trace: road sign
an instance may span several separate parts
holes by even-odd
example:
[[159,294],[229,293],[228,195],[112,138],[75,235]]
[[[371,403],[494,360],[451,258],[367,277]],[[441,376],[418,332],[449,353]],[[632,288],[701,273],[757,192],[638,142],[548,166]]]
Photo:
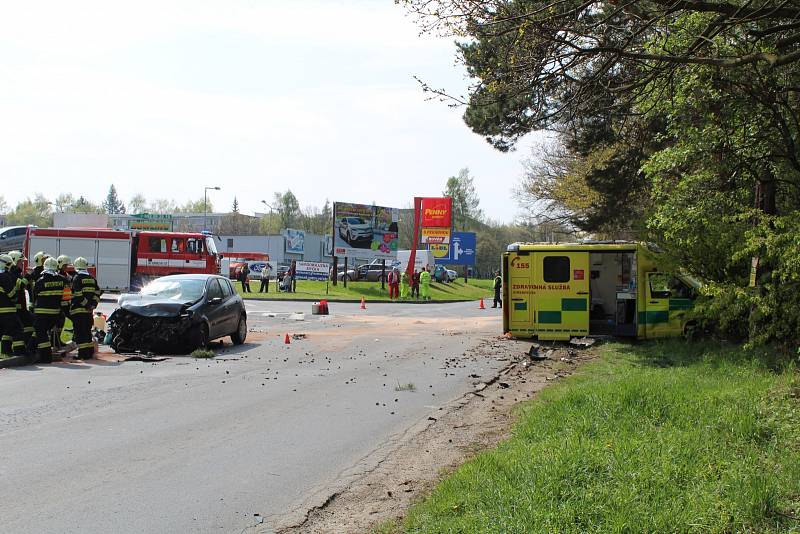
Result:
[[447,247],[446,254],[439,250],[435,250],[435,247],[442,247],[442,245],[437,245],[429,244],[429,248],[433,251],[436,263],[446,265],[464,265],[471,266],[475,265],[476,239],[476,234],[472,232],[453,232],[450,239],[450,245]]

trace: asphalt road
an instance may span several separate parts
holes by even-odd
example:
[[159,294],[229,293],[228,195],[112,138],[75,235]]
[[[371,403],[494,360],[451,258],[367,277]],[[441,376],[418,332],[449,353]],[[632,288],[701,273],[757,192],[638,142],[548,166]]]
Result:
[[[67,363],[0,370],[0,531],[20,533],[127,533],[239,532],[257,522],[256,513],[266,518],[266,524],[296,508],[311,493],[329,485],[370,452],[472,387],[471,373],[488,377],[505,363],[469,351],[485,337],[500,334],[499,310],[478,310],[477,303],[415,305],[407,304],[369,304],[365,311],[356,304],[331,303],[331,317],[311,317],[309,303],[249,301],[247,305],[250,331],[246,345],[234,348],[227,340],[214,361],[177,357],[160,363],[114,362]],[[308,337],[284,345],[284,334],[305,333]],[[411,383],[415,391],[397,390]]]

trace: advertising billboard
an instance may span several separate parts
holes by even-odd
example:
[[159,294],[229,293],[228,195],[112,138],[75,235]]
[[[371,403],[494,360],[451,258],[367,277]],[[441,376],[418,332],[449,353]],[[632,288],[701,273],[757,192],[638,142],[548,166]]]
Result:
[[364,259],[393,259],[396,255],[399,241],[398,236],[399,209],[395,208],[382,207],[369,205],[334,202],[334,226],[333,230],[334,246],[334,255],[341,257],[354,257]]
[[450,244],[431,244],[429,247],[433,253],[437,264],[474,266],[476,258],[476,234],[473,232],[453,232],[451,237]]
[[421,233],[421,242],[424,244],[449,244],[450,240],[451,228],[431,228],[423,227]]
[[296,264],[296,279],[301,280],[313,280],[324,281],[328,278],[331,267],[330,264],[322,262],[310,262],[298,261]]
[[451,223],[452,205],[452,198],[448,197],[439,197],[431,198],[422,198],[421,217],[421,227],[449,228],[453,225]]
[[286,241],[286,253],[299,254],[304,254],[305,231],[293,229],[286,229],[285,233]]

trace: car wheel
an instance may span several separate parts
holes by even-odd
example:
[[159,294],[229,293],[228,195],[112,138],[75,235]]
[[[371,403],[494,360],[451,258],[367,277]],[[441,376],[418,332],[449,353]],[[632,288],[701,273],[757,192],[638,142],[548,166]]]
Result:
[[208,347],[210,341],[209,338],[209,332],[208,327],[205,323],[201,323],[195,330],[195,349],[203,349]]
[[247,327],[246,318],[243,314],[239,320],[237,330],[231,336],[232,342],[236,345],[241,345],[245,342],[247,335]]

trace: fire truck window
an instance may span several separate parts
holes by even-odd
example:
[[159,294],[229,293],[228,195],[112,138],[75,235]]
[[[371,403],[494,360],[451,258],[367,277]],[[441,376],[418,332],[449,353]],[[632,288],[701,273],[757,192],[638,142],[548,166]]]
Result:
[[167,253],[167,248],[166,239],[155,237],[150,237],[149,240],[149,251],[159,253]]
[[223,298],[223,292],[217,279],[212,279],[209,283],[207,295],[209,300],[215,298]]
[[670,298],[671,294],[670,287],[670,281],[672,277],[666,273],[652,273],[648,275],[649,286],[651,298],[659,299]]
[[570,281],[570,262],[569,257],[563,256],[546,256],[543,261],[543,278],[546,283],[564,283]]
[[228,238],[227,241],[227,247],[228,249],[232,249],[234,246],[234,239],[230,238]]
[[187,253],[198,254],[202,253],[203,247],[202,240],[197,239],[193,238],[187,239],[187,244],[186,249]]
[[183,253],[184,251],[185,241],[182,239],[173,238],[172,241],[171,251],[174,253]]

